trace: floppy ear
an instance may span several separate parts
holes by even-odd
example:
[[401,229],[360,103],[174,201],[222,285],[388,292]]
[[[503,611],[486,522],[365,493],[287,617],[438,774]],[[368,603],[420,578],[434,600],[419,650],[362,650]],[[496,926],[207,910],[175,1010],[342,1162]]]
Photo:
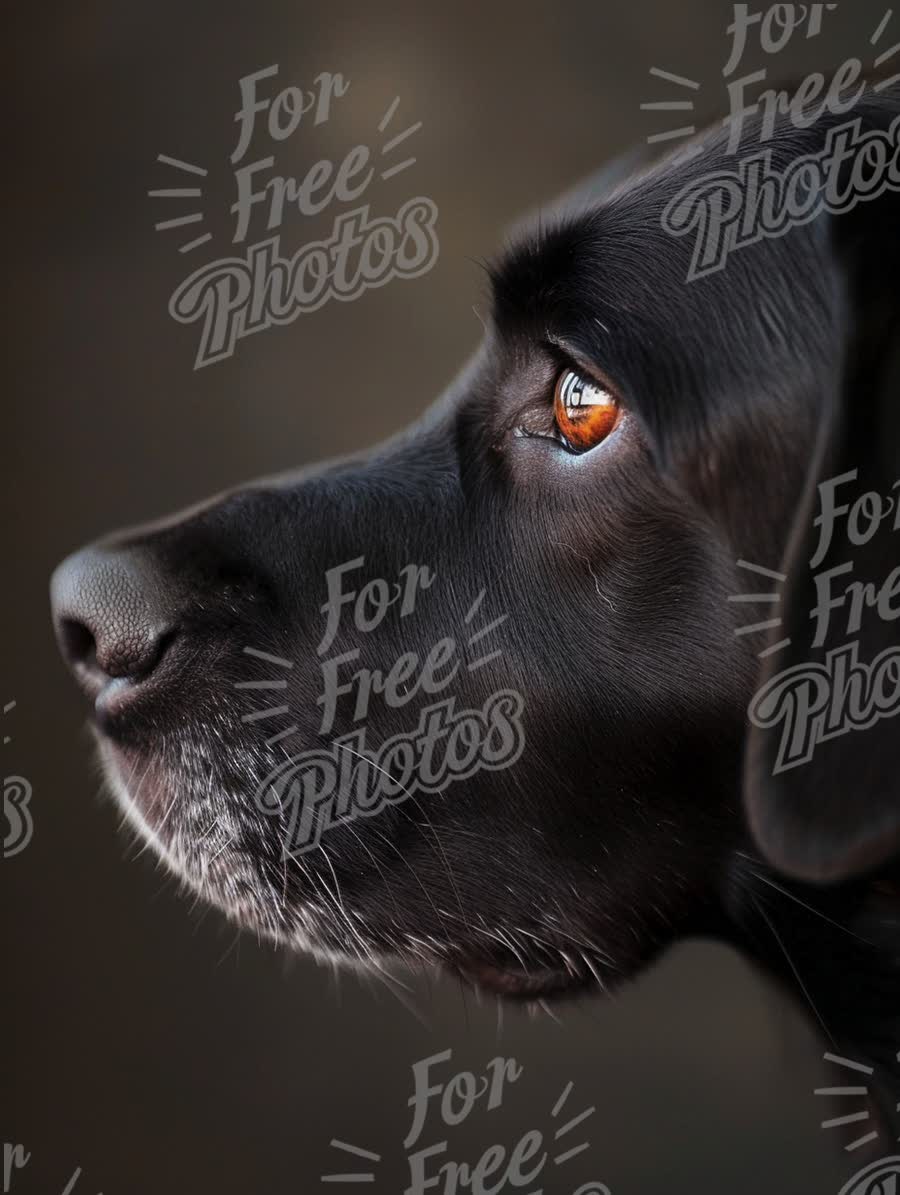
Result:
[[876,201],[863,201],[841,217],[829,216],[841,278],[846,282],[847,334],[843,373],[833,397],[825,397],[822,425],[801,508],[796,513],[784,562],[781,600],[772,607],[783,621],[771,634],[769,652],[749,713],[751,723],[745,765],[745,798],[751,826],[764,855],[779,869],[815,883],[840,880],[878,868],[900,849],[900,199],[890,191]]

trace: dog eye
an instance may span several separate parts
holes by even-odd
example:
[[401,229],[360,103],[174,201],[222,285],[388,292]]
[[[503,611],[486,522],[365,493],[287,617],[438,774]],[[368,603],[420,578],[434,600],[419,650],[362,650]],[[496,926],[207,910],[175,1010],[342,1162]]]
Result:
[[620,421],[621,407],[615,395],[598,384],[572,369],[565,369],[557,379],[554,395],[554,415],[558,431],[567,446],[578,452],[585,452],[595,447],[610,435]]

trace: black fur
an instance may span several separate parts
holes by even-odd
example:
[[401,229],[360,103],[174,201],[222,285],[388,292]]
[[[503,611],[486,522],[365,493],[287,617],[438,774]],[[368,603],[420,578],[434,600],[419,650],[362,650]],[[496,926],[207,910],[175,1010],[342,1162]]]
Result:
[[[56,622],[64,648],[95,704],[101,748],[136,822],[189,883],[241,921],[304,948],[370,962],[389,957],[430,959],[510,995],[542,995],[620,983],[680,936],[710,933],[735,944],[810,1004],[836,1048],[896,1071],[900,1032],[900,879],[891,842],[898,790],[836,789],[822,805],[841,812],[820,828],[814,802],[800,807],[766,780],[765,744],[754,744],[746,793],[765,856],[748,831],[743,805],[748,703],[759,682],[761,640],[734,635],[738,626],[771,614],[727,601],[749,587],[737,560],[779,568],[816,479],[829,473],[820,441],[851,446],[863,471],[880,436],[877,358],[896,349],[898,221],[894,194],[735,252],[724,271],[687,283],[691,244],[662,230],[661,212],[687,182],[729,164],[724,131],[713,131],[594,202],[556,215],[519,239],[492,269],[493,314],[482,351],[446,397],[412,429],[368,456],[240,490],[176,519],[115,538],[56,578]],[[257,809],[256,792],[280,761],[319,744],[320,641],[326,570],[363,555],[357,579],[394,578],[406,564],[428,565],[436,580],[406,619],[394,614],[368,636],[344,622],[332,651],[360,647],[360,666],[387,669],[404,650],[424,654],[445,635],[465,641],[464,616],[484,588],[484,620],[509,615],[491,643],[503,653],[474,673],[461,669],[452,691],[459,707],[476,708],[497,688],[524,695],[525,751],[518,762],[329,830],[318,849],[286,862],[280,849],[285,826]],[[550,415],[555,377],[569,364],[601,371],[619,387],[628,414],[613,438],[578,457],[553,438]],[[424,697],[396,710],[375,699],[367,723],[371,747],[414,726]],[[820,148],[832,117],[800,132],[782,122],[771,145],[779,163]],[[293,738],[265,747],[278,725],[241,721],[252,706],[286,703],[299,727]],[[842,882],[824,887],[825,859],[878,824],[881,848],[829,872]],[[102,638],[121,622],[122,585],[135,608],[125,630],[139,642],[110,662]],[[844,749],[881,752],[879,776],[897,773],[898,752],[890,731]],[[884,125],[900,111],[895,95],[864,99],[857,110],[866,125]],[[287,688],[252,702],[234,683],[286,678]],[[291,671],[247,658],[247,645],[295,662]],[[353,730],[352,701],[343,701],[329,739]],[[844,433],[861,410],[867,435]]]

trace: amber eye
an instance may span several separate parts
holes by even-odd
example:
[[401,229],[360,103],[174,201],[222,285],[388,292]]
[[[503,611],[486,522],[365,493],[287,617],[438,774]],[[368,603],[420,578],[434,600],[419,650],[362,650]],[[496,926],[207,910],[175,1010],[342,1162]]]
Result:
[[554,414],[559,432],[569,447],[578,452],[585,452],[595,447],[614,430],[621,418],[621,407],[615,395],[574,370],[565,369],[556,382],[554,397]]

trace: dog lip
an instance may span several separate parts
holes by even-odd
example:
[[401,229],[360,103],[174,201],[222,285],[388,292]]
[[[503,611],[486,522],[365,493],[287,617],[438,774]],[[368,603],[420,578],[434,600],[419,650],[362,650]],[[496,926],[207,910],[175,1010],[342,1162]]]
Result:
[[106,731],[111,730],[117,722],[134,702],[136,698],[143,690],[143,683],[138,679],[130,677],[117,677],[101,683],[94,699],[94,714],[100,728]]
[[173,632],[167,635],[159,651],[159,662],[147,671],[131,675],[110,677],[86,667],[78,679],[93,705],[94,721],[100,731],[112,738],[120,737],[130,724],[140,706],[151,700],[156,700],[171,685],[176,667],[172,643],[176,636]]
[[562,970],[540,969],[530,972],[523,969],[474,959],[467,959],[458,961],[456,968],[462,978],[485,990],[511,998],[520,997],[524,999],[567,993],[585,984],[579,978]]

